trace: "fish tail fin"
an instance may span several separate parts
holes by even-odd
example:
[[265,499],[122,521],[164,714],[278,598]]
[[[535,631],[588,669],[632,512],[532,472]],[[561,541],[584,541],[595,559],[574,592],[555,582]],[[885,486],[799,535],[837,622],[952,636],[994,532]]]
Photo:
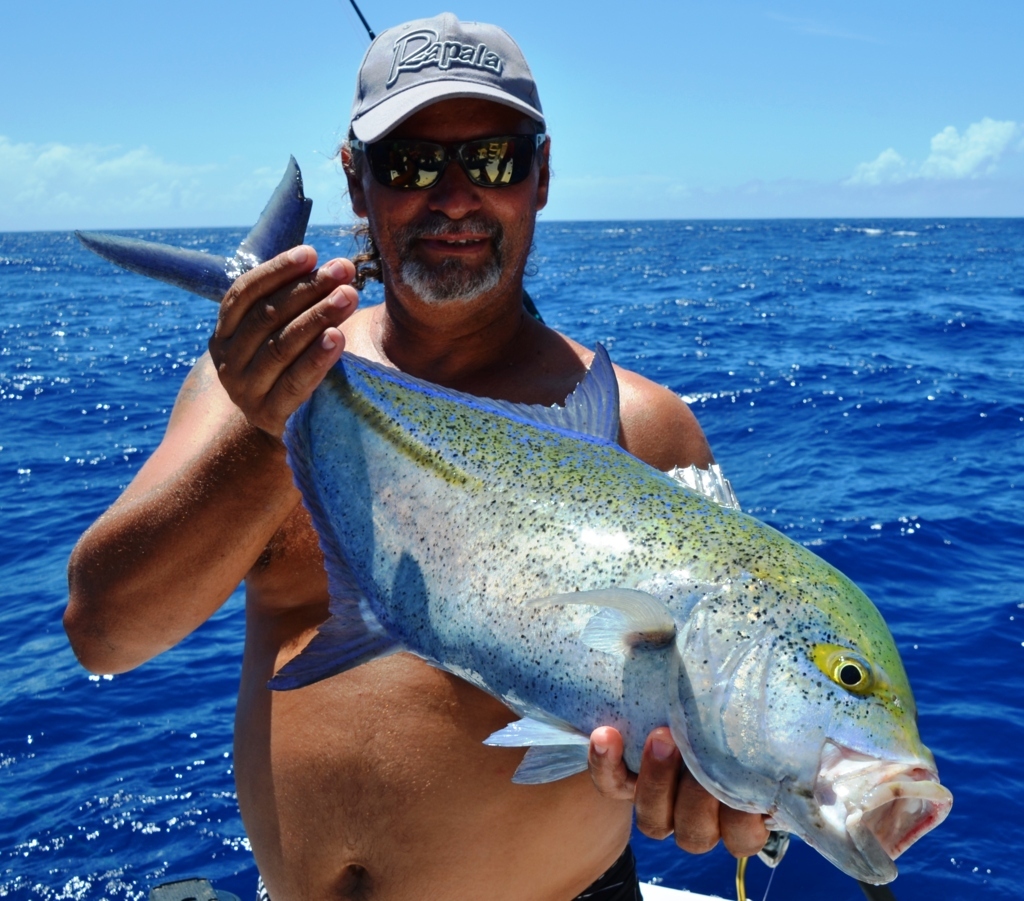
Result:
[[311,212],[312,201],[304,197],[301,174],[295,160],[292,156],[283,177],[256,224],[231,258],[143,240],[91,232],[75,231],[76,235],[85,247],[124,269],[167,283],[203,297],[219,302],[237,277],[260,263],[302,242]]
[[227,273],[230,261],[225,257],[138,239],[92,232],[75,231],[76,236],[86,248],[125,269],[167,283],[203,297],[219,302],[234,280]]
[[302,177],[294,156],[291,156],[282,178],[256,223],[239,247],[237,256],[250,256],[261,263],[303,242],[313,202],[304,196]]

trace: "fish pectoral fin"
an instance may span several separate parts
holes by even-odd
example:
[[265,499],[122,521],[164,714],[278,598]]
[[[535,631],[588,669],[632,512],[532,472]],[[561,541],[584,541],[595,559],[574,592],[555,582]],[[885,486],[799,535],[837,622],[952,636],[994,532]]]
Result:
[[612,654],[626,654],[631,651],[661,648],[671,643],[676,635],[676,626],[671,613],[662,601],[649,593],[632,589],[608,588],[549,596],[528,601],[529,605],[583,605],[601,608],[588,622],[581,634],[581,640],[593,649]]
[[545,721],[524,717],[495,732],[484,741],[486,745],[498,747],[529,747],[528,752],[514,774],[512,781],[517,784],[540,784],[559,780],[586,770],[588,766],[589,737],[568,724],[560,721]]
[[269,680],[268,687],[273,690],[290,690],[311,684],[404,649],[403,645],[390,637],[375,623],[367,623],[359,614],[358,606],[354,604],[348,610],[333,615],[319,627],[317,634],[307,646]]

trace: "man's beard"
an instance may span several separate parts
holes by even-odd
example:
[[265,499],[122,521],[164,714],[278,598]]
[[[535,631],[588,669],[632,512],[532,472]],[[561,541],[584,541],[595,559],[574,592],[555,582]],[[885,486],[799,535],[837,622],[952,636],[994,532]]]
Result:
[[[500,282],[503,266],[503,230],[500,223],[477,216],[454,221],[442,215],[433,215],[425,221],[397,230],[394,235],[394,243],[401,257],[399,272],[401,279],[423,302],[437,304],[452,302],[468,302],[495,288]],[[439,264],[427,264],[415,256],[417,241],[423,238],[431,238],[468,232],[480,235],[489,235],[494,253],[483,266],[469,266],[459,257],[446,258]]]

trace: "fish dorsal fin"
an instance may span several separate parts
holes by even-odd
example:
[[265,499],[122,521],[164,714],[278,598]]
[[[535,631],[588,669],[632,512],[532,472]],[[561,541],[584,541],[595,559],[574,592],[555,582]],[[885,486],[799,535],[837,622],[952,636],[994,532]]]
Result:
[[74,232],[85,247],[124,269],[167,283],[219,303],[236,278],[247,270],[303,241],[313,201],[304,198],[301,177],[295,158],[291,157],[283,177],[256,224],[231,258],[149,241],[93,232]]
[[481,411],[495,413],[529,424],[543,426],[553,430],[588,436],[609,444],[617,443],[619,427],[618,386],[613,367],[604,346],[597,345],[591,366],[563,406],[553,405],[522,404],[471,395],[417,378],[401,371],[346,353],[344,365],[394,384],[418,390],[432,397],[450,400]]
[[291,156],[283,177],[257,221],[234,255],[240,265],[247,269],[302,243],[311,213],[312,200],[305,198],[301,173],[295,159]]
[[676,637],[676,625],[670,611],[661,600],[646,592],[631,589],[608,588],[575,592],[533,599],[526,602],[530,606],[586,605],[600,608],[583,629],[581,639],[587,646],[606,653],[624,655],[630,651],[665,647]]
[[729,481],[723,474],[721,468],[718,464],[712,464],[706,469],[699,469],[693,465],[683,468],[677,466],[665,473],[671,478],[690,489],[699,493],[723,507],[737,510],[741,510],[741,506]]

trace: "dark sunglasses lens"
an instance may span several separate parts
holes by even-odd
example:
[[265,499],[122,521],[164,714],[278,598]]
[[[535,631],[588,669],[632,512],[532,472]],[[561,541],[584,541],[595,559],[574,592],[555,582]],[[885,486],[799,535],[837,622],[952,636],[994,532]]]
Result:
[[483,186],[503,186],[517,184],[526,178],[533,162],[535,139],[533,135],[519,135],[486,139],[469,142],[463,145],[460,156],[469,177],[476,183]]
[[445,168],[446,154],[443,146],[427,142],[395,140],[378,142],[367,147],[370,166],[375,178],[382,184],[393,188],[406,189],[428,188],[437,181]]

